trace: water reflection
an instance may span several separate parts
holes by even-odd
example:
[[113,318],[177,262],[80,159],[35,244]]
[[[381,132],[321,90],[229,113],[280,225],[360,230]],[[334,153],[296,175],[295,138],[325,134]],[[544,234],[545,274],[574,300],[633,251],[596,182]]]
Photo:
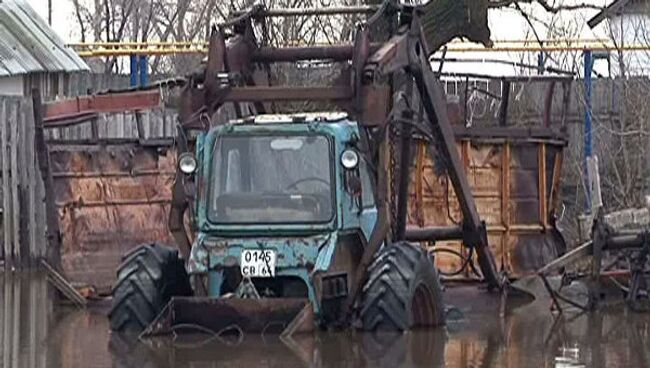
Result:
[[380,335],[353,333],[322,333],[283,341],[276,337],[247,336],[241,341],[235,338],[216,338],[204,335],[194,335],[152,340],[142,343],[130,338],[108,334],[108,323],[103,310],[82,311],[53,305],[48,298],[48,289],[45,279],[38,275],[3,275],[0,290],[0,357],[4,367],[139,367],[331,367],[394,367],[398,366],[459,367],[650,367],[650,315],[639,315],[617,310],[578,316],[569,314],[555,319],[543,308],[517,308],[507,319],[499,319],[496,314],[472,314],[462,321],[449,323],[446,328],[433,331],[416,331],[401,335]]
[[0,359],[3,367],[48,367],[47,360],[46,343],[48,332],[48,322],[53,310],[52,306],[47,297],[47,287],[45,278],[34,274],[4,274],[0,271]]

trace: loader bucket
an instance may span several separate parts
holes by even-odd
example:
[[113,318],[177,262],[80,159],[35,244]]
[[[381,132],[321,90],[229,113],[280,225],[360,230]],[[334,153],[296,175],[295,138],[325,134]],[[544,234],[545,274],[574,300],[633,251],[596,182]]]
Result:
[[264,334],[269,333],[275,333],[285,335],[301,332],[312,332],[314,327],[313,309],[308,299],[296,298],[267,298],[253,299],[231,298],[186,297],[174,297],[141,335],[147,337],[165,335],[173,333],[210,331],[216,335],[233,330],[243,334],[252,333]]

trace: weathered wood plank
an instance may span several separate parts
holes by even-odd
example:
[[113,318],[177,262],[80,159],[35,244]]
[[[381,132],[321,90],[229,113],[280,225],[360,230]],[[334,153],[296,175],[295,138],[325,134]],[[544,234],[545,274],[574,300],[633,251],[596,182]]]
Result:
[[20,341],[20,326],[21,322],[20,314],[21,308],[20,303],[21,299],[20,292],[20,283],[15,280],[10,285],[13,290],[13,294],[11,299],[10,297],[10,301],[12,301],[12,309],[11,307],[13,323],[12,324],[12,340],[11,344],[12,352],[12,363],[11,367],[19,367],[20,351],[21,346]]
[[[3,323],[0,323],[0,348],[3,353],[2,356],[4,357],[0,361],[3,365],[3,367],[7,367],[4,365],[5,347],[6,332],[5,317],[4,319],[5,313],[7,296],[5,294],[4,284],[6,280],[6,274],[3,274],[0,278],[0,321]],[[2,115],[0,115],[0,119],[2,119]]]
[[9,116],[9,107],[6,99],[2,99],[2,117],[0,121],[0,154],[2,158],[2,225],[4,236],[5,262],[5,266],[10,269],[13,265],[13,255],[12,248],[13,240],[11,236],[12,227],[11,223],[12,218],[11,205],[11,188],[9,180],[9,170],[10,162],[8,145],[9,123],[8,114]]
[[2,191],[3,241],[4,256],[5,260],[5,264],[9,269],[11,266],[11,239],[9,201],[10,196],[8,170],[7,145],[7,138],[6,99],[0,97],[0,160],[2,179]]
[[77,306],[81,308],[85,308],[87,304],[86,299],[75,289],[71,285],[68,281],[51,266],[44,260],[42,260],[41,263],[47,274],[48,279],[65,297],[71,301]]
[[[35,171],[35,207],[36,211],[34,217],[36,226],[35,230],[37,243],[37,253],[39,258],[43,258],[47,256],[46,226],[45,203],[45,196],[44,183],[40,175]],[[34,159],[35,165],[38,165],[35,157]]]
[[[35,344],[32,346],[37,346],[38,342],[37,337],[38,336],[37,331],[39,330],[43,330],[42,326],[36,324],[37,319],[38,315],[37,311],[38,311],[42,308],[43,302],[39,297],[38,293],[39,289],[38,286],[37,281],[34,281],[34,284],[29,285],[28,291],[29,295],[28,313],[29,329],[29,339],[30,343]],[[31,351],[29,355],[28,364],[29,367],[36,367],[36,356],[38,355],[35,351]]]
[[50,160],[48,148],[44,140],[43,115],[43,108],[40,91],[36,89],[32,93],[32,102],[35,125],[35,139],[34,141],[40,173],[44,183],[45,204],[46,208],[47,238],[47,257],[56,268],[61,268],[61,235],[59,226],[58,211],[55,203],[54,192],[54,184],[50,164]]
[[[41,298],[38,304],[40,306],[38,315],[38,319],[35,324],[37,326],[47,326],[51,313],[52,302],[48,295],[48,286],[47,282],[44,278],[43,280],[39,280],[38,287],[39,292],[38,294]],[[39,358],[38,367],[46,368],[52,363],[48,361],[48,354],[39,354]],[[48,334],[44,329],[40,329],[41,337],[41,341],[43,341],[47,338]]]
[[17,106],[18,119],[17,152],[19,188],[18,194],[20,206],[20,216],[18,220],[19,226],[19,237],[20,241],[19,246],[20,252],[22,256],[21,263],[21,267],[29,267],[32,259],[30,232],[29,223],[33,213],[30,209],[30,204],[29,200],[32,184],[28,175],[30,163],[27,159],[29,151],[34,150],[28,146],[27,136],[28,112],[26,109],[26,100],[22,99]]
[[37,206],[37,199],[36,195],[37,187],[36,166],[34,151],[34,129],[33,110],[30,100],[24,100],[22,106],[22,114],[24,118],[25,140],[24,138],[25,162],[26,182],[28,186],[27,195],[27,207],[28,219],[27,223],[31,265],[34,265],[34,260],[40,256],[39,251],[39,243],[41,240],[37,234],[36,220]]
[[3,367],[11,367],[12,339],[11,337],[13,329],[12,325],[13,321],[13,317],[11,313],[12,309],[12,302],[13,290],[11,281],[12,275],[11,273],[5,273],[3,279],[3,285],[4,293],[2,302],[4,306],[3,311],[3,326],[4,330],[3,333],[5,337],[3,343]]
[[18,153],[19,138],[18,133],[19,117],[18,119],[19,110],[17,101],[11,102],[11,112],[8,121],[10,133],[9,135],[10,157],[11,200],[12,204],[11,206],[13,251],[14,257],[14,264],[18,266],[21,262],[20,235],[20,212],[21,214],[19,195],[20,188],[19,187]]

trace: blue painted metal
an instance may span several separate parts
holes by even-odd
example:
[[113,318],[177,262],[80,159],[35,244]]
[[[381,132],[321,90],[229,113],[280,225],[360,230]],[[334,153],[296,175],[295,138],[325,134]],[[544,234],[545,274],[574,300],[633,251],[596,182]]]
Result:
[[[219,297],[223,280],[222,271],[225,267],[238,266],[243,249],[276,250],[276,276],[292,276],[301,278],[307,286],[309,298],[318,317],[321,309],[314,283],[314,276],[329,271],[333,264],[340,232],[358,232],[368,238],[377,219],[377,208],[372,204],[360,208],[358,199],[347,191],[344,184],[345,171],[339,159],[343,151],[358,141],[359,133],[357,123],[344,119],[326,122],[316,120],[293,123],[289,120],[262,124],[249,123],[221,125],[198,137],[196,152],[200,165],[197,177],[196,223],[199,230],[191,251],[188,267],[189,274],[208,274],[208,292],[210,297]],[[262,224],[228,225],[211,223],[208,217],[208,191],[212,184],[211,173],[213,165],[215,142],[223,135],[248,135],[293,134],[297,133],[314,133],[324,135],[330,139],[333,160],[336,214],[329,223],[321,224]],[[359,169],[367,170],[366,164]]]
[[592,129],[592,77],[594,60],[593,59],[593,55],[591,50],[585,50],[583,55],[584,61],[584,74],[585,104],[585,115],[584,138],[584,150],[583,165],[586,194],[586,212],[590,214],[591,208],[591,193],[589,192],[588,171],[587,159],[592,156],[593,152]]
[[139,59],[140,84],[141,87],[147,86],[149,82],[148,69],[148,56],[144,55],[141,55]]
[[219,270],[220,271],[215,270],[211,271],[208,271],[208,295],[215,296],[219,296],[221,292],[221,288],[224,280],[223,275],[223,271]]
[[132,87],[136,87],[138,82],[138,62],[137,55],[130,55],[130,86]]

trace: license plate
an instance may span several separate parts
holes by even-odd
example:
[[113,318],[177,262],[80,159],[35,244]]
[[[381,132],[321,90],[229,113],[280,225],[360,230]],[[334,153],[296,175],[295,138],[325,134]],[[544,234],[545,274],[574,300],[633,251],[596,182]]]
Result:
[[240,268],[243,277],[275,277],[276,252],[272,250],[243,250],[241,255]]

